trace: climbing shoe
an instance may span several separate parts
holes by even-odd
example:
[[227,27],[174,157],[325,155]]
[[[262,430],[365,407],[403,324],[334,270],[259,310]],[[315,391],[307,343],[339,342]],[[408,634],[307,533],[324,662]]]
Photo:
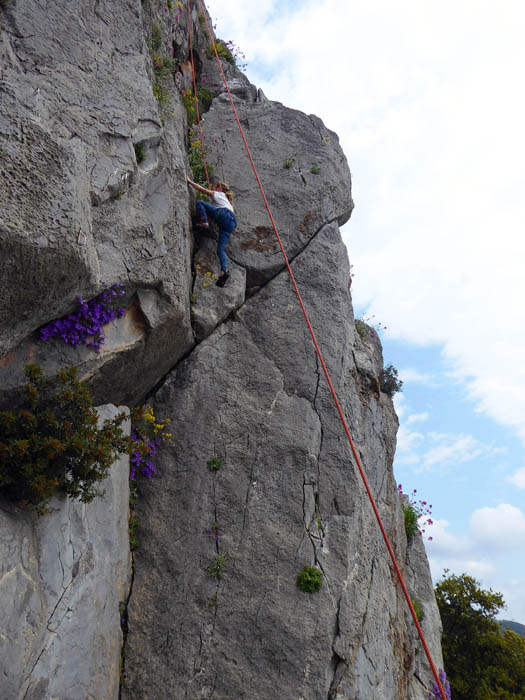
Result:
[[217,287],[224,287],[229,277],[229,272],[225,271],[219,276],[219,277],[216,282]]

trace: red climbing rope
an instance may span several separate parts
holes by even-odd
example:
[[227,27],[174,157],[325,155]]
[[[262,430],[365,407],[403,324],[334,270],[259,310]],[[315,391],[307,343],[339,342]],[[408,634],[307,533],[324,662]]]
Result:
[[[202,0],[198,0],[210,39],[236,121],[268,214],[287,269],[309,331],[343,427],[381,532],[392,561],[398,579],[414,622],[437,685],[443,700],[447,700],[443,687],[420,625],[393,550],[356,449],[322,354],[288,259],[279,234],[259,176],[232,98],[226,78],[221,64]],[[188,8],[190,4],[190,0],[188,0]]]

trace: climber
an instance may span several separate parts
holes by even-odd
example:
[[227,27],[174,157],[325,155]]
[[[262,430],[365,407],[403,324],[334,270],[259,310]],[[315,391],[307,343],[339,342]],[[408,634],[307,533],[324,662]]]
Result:
[[196,209],[200,218],[199,227],[204,228],[209,228],[208,215],[216,222],[219,228],[217,251],[221,267],[221,274],[215,284],[220,287],[224,286],[229,277],[228,260],[225,250],[231,235],[237,224],[233,208],[233,195],[228,185],[219,181],[212,191],[204,188],[187,177],[187,182],[199,192],[208,196],[213,200],[214,204],[199,200],[196,204]]

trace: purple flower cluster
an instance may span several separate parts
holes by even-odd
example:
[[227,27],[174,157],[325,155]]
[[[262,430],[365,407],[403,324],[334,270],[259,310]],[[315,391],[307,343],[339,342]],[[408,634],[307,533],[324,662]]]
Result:
[[[446,678],[446,674],[443,669],[439,669],[438,675],[446,696],[447,700],[451,700],[451,690],[449,681]],[[433,685],[431,692],[428,697],[428,700],[443,700],[437,684],[434,680]]]
[[79,307],[77,311],[65,317],[55,320],[40,329],[40,334],[43,341],[56,336],[60,337],[63,341],[76,347],[82,344],[86,344],[98,351],[105,339],[101,329],[105,325],[116,318],[122,317],[125,312],[125,308],[112,309],[110,305],[115,298],[121,296],[125,293],[122,284],[117,284],[86,303],[82,297],[78,298]]
[[230,52],[234,60],[236,65],[241,71],[245,71],[247,67],[246,57],[244,53],[240,49],[232,40],[224,42],[226,46]]
[[133,441],[138,443],[147,444],[148,451],[147,455],[143,450],[137,450],[130,456],[130,479],[132,482],[135,478],[138,468],[142,474],[150,480],[156,472],[156,469],[151,460],[161,443],[161,439],[160,437],[153,441],[149,441],[146,443],[139,437],[135,431],[132,431],[131,436]]

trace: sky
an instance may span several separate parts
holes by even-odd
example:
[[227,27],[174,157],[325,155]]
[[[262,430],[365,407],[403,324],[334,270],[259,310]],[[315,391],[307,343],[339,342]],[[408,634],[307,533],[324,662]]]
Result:
[[321,118],[338,135],[352,172],[355,210],[342,231],[354,272],[352,291],[355,314],[379,329],[386,363],[393,363],[405,385],[394,401],[401,422],[393,473],[407,494],[417,489],[416,498],[431,503],[434,525],[425,532],[425,544],[435,583],[445,571],[474,576],[484,587],[502,593],[508,607],[499,616],[525,623],[525,301],[525,94],[523,90],[525,5],[521,0],[442,0],[438,3],[421,0],[354,0],[345,4],[337,0],[207,0],[220,39],[233,40],[246,57],[248,78],[271,99]]

